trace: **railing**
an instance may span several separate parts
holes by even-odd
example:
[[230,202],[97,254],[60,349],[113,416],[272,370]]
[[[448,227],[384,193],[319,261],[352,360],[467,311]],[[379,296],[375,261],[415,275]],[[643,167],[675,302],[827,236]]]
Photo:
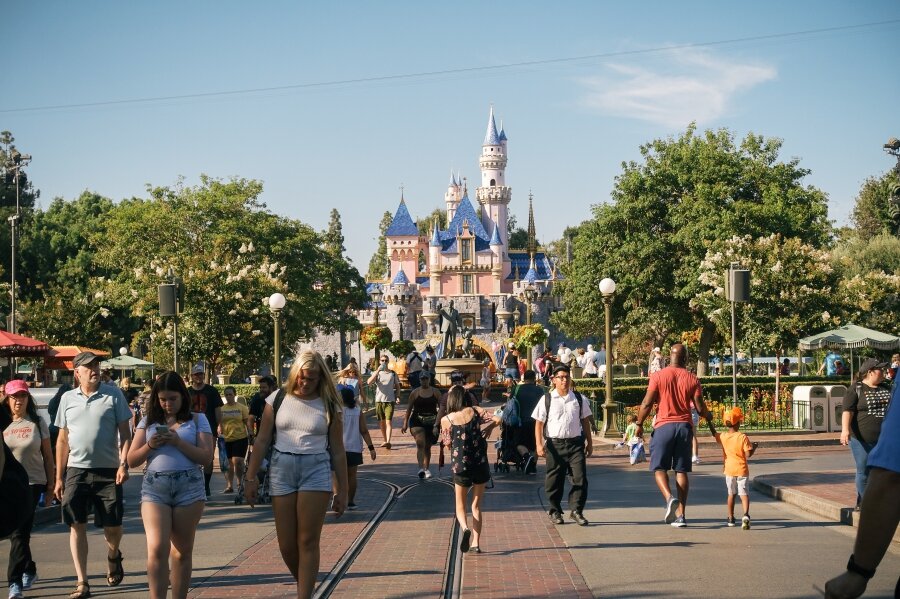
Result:
[[[724,429],[722,418],[723,412],[737,406],[743,410],[743,419],[740,429],[754,431],[762,431],[766,430],[777,431],[811,430],[810,401],[788,399],[778,402],[777,408],[767,401],[741,400],[735,402],[731,400],[706,402],[713,415],[713,423],[717,429]],[[629,406],[617,401],[617,424],[623,432],[627,424],[627,416],[631,414],[637,415],[640,406],[636,405]],[[644,425],[644,432],[652,432],[652,424],[649,418]],[[699,429],[709,429],[705,419],[701,418]]]

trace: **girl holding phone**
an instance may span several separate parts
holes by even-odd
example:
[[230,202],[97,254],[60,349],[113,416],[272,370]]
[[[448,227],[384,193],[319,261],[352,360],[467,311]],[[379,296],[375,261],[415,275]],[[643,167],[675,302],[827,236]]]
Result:
[[185,599],[190,586],[193,548],[196,529],[203,511],[206,499],[203,468],[212,459],[213,447],[211,428],[205,414],[191,414],[191,402],[186,386],[178,374],[170,371],[161,375],[152,388],[146,415],[137,426],[128,459],[131,468],[147,463],[141,491],[141,512],[147,538],[149,591],[151,599],[165,599],[170,583],[173,598]]

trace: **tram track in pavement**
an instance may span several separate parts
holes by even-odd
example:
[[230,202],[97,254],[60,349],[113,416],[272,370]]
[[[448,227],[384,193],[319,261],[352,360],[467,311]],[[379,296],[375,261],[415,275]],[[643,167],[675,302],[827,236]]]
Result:
[[[398,508],[400,500],[410,492],[429,485],[440,484],[453,488],[452,481],[439,478],[433,478],[427,481],[420,480],[404,485],[384,479],[360,475],[359,480],[373,483],[386,487],[388,494],[381,506],[334,566],[317,586],[313,594],[313,599],[327,599],[336,593],[361,554],[365,551],[369,542],[393,511]],[[449,532],[449,544],[443,569],[441,589],[438,595],[441,599],[458,599],[461,595],[463,569],[462,564],[462,553],[459,549],[460,528],[454,516],[452,525]],[[414,564],[409,564],[412,570]]]

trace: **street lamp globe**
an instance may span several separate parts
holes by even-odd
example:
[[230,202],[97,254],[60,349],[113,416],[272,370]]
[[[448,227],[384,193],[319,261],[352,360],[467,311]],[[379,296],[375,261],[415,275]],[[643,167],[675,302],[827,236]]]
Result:
[[286,299],[284,295],[276,292],[271,295],[268,300],[268,304],[271,310],[279,310],[283,309],[286,303]]
[[610,295],[616,292],[616,284],[614,280],[608,277],[601,280],[599,284],[599,289],[602,295]]
[[380,303],[383,298],[383,293],[380,288],[376,287],[370,292],[370,296],[373,303],[376,304]]
[[124,347],[120,347],[119,352],[120,355],[127,355],[128,351],[128,349],[127,348],[123,346]]

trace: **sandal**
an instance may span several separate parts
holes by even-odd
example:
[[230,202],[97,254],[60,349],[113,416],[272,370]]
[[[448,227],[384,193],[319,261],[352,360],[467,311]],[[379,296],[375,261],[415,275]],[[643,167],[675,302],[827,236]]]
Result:
[[107,580],[108,586],[113,587],[118,586],[124,578],[125,573],[122,565],[123,557],[121,550],[118,550],[118,557],[114,558],[108,558],[108,562],[110,566],[110,570],[107,576]]
[[87,581],[79,581],[76,586],[75,590],[69,595],[69,599],[88,599],[91,595],[90,586]]

